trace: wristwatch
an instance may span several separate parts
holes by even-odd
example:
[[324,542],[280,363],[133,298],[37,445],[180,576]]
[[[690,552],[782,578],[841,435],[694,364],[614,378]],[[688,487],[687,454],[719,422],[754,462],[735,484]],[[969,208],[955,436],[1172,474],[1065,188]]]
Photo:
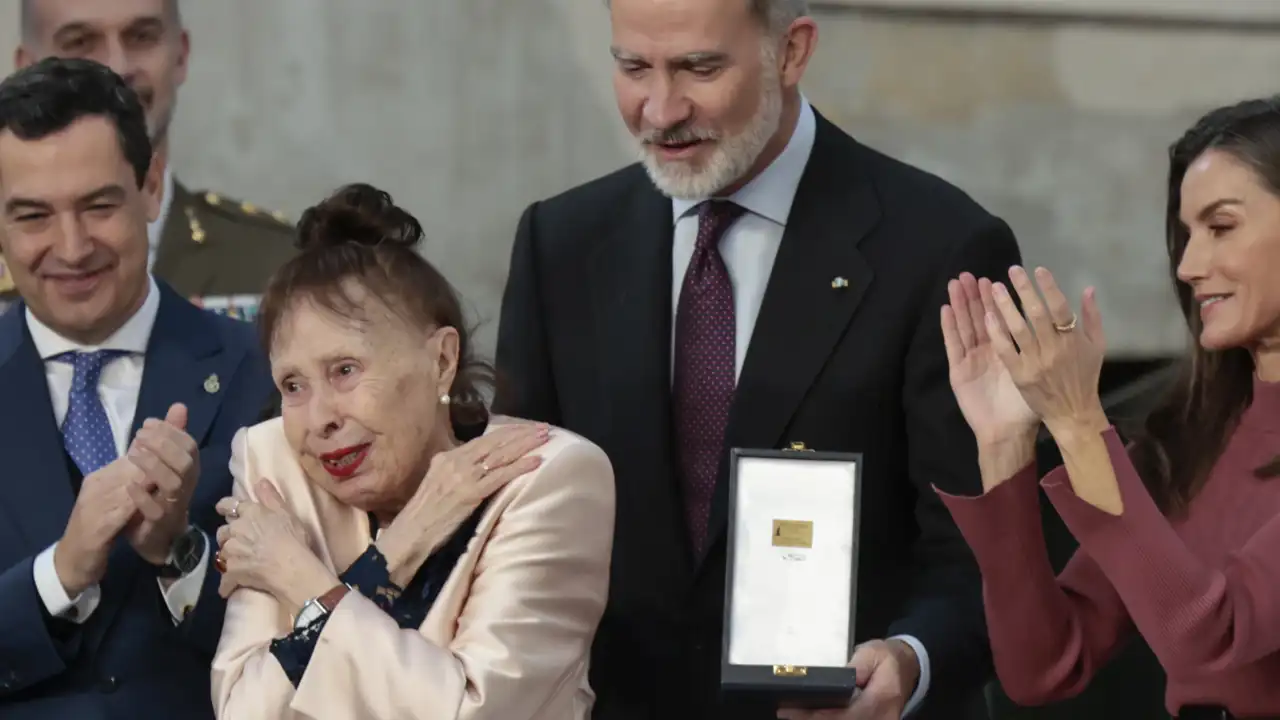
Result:
[[170,554],[166,564],[158,567],[157,574],[160,578],[174,579],[182,577],[194,571],[198,566],[205,553],[208,543],[205,533],[196,526],[192,525],[176,538],[170,550]]
[[326,615],[330,614],[351,588],[345,584],[339,584],[323,594],[306,602],[299,611],[294,620],[294,629],[299,630],[309,626]]

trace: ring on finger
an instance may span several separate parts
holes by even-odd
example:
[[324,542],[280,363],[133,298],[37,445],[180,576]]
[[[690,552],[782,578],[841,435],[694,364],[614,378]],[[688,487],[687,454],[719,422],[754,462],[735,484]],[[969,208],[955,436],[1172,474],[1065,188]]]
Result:
[[238,499],[236,499],[228,514],[231,519],[237,519],[240,517],[238,512],[238,508],[241,501]]
[[1061,323],[1054,323],[1053,328],[1060,333],[1068,333],[1075,329],[1079,317],[1073,313],[1069,322],[1060,324]]
[[221,573],[225,574],[227,571],[227,566],[225,558],[220,550],[215,556],[215,560],[214,564],[216,569]]

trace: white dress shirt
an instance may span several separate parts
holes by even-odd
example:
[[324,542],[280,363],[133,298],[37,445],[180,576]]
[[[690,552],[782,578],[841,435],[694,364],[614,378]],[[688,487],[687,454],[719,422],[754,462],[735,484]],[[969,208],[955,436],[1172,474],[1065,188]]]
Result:
[[[99,393],[115,442],[118,457],[126,452],[140,391],[144,368],[146,347],[159,310],[160,298],[158,287],[152,278],[144,305],[126,323],[99,346],[84,346],[64,338],[40,321],[27,308],[26,322],[38,353],[43,360],[56,422],[60,428],[67,414],[74,373],[73,365],[53,359],[66,352],[90,352],[103,349],[118,350],[129,353],[108,361],[104,366],[99,382]],[[34,577],[39,596],[52,616],[83,624],[98,607],[101,598],[100,587],[92,586],[75,598],[70,598],[57,574],[53,559],[56,542],[38,555],[34,563]],[[188,574],[173,581],[168,590],[161,582],[160,590],[175,622],[179,622],[197,602],[207,569],[209,550],[207,541],[205,551],[199,566]]]
[[[733,287],[736,333],[735,378],[740,374],[798,187],[814,145],[816,130],[815,115],[807,100],[803,100],[796,126],[788,143],[779,156],[754,179],[727,198],[748,211],[726,230],[719,247]],[[676,318],[683,281],[694,252],[698,225],[697,208],[704,200],[671,199],[675,224],[672,263],[672,360],[674,364]],[[930,666],[927,651],[917,638],[910,636],[896,636],[912,648],[919,660],[920,676],[916,688],[905,709],[905,715],[914,711],[926,696],[930,682]]]
[[155,221],[148,224],[148,269],[150,270],[154,265],[166,222],[171,211],[174,191],[174,183],[172,171],[166,167],[163,179],[162,198],[158,217]]

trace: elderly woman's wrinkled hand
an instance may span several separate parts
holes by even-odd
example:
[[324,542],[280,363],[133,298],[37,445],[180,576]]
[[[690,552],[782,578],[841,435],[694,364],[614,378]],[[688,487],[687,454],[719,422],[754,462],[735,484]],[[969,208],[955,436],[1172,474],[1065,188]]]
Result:
[[310,546],[305,528],[286,508],[285,503],[273,486],[265,480],[259,480],[257,488],[259,503],[234,497],[224,498],[217,503],[216,510],[229,521],[217,532],[218,550],[215,564],[223,576],[219,589],[221,595],[226,598],[238,587],[246,587],[266,592],[295,611],[310,598],[318,596],[338,583],[337,578],[320,560]]
[[1022,304],[1025,320],[1003,284],[996,283],[992,292],[1003,323],[991,314],[986,317],[987,330],[998,354],[1026,401],[1052,432],[1057,428],[1095,426],[1101,421],[1103,430],[1106,424],[1099,394],[1099,379],[1105,351],[1105,339],[1101,319],[1092,288],[1084,292],[1081,317],[1077,316],[1047,269],[1036,269],[1036,280],[1045,294],[1042,302],[1029,275],[1019,266],[1009,271],[1011,282]]
[[495,429],[450,451],[438,454],[433,458],[426,478],[407,505],[381,534],[376,543],[386,560],[393,581],[402,586],[408,581],[431,552],[444,543],[481,502],[513,480],[536,469],[541,464],[541,456],[531,453],[550,439],[550,428],[544,424],[512,423]]

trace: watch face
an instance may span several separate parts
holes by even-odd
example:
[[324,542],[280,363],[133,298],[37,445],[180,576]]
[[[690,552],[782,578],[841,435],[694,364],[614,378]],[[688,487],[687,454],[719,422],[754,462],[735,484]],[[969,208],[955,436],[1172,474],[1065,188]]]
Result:
[[205,536],[198,528],[192,527],[175,542],[173,564],[180,573],[184,575],[194,570],[202,558],[205,550]]

